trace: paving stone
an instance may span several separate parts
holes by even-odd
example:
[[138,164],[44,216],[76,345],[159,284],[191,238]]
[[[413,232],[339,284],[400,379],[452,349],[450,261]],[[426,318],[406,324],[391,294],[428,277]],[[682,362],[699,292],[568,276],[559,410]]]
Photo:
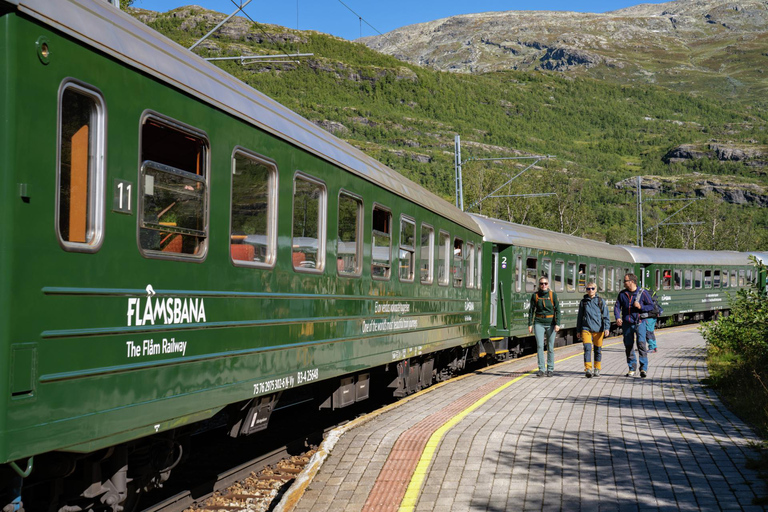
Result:
[[[607,338],[603,353],[603,377],[584,380],[580,345],[568,346],[557,350],[558,361],[556,378],[542,380],[527,376],[500,391],[446,432],[435,452],[416,503],[416,510],[597,510],[601,511],[745,509],[763,510],[750,504],[756,492],[762,492],[762,483],[755,472],[745,468],[746,458],[753,453],[747,443],[758,440],[749,428],[724,408],[714,393],[702,387],[701,380],[707,377],[704,342],[693,326],[659,331],[660,352],[652,356],[648,380],[625,378],[626,362],[620,338]],[[379,510],[397,510],[396,481],[410,482],[412,468],[403,459],[387,480],[381,480],[393,449],[427,439],[446,419],[429,423],[433,417],[452,417],[477,399],[468,399],[477,389],[493,389],[535,367],[535,356],[513,361],[434,389],[344,434],[294,510],[369,510],[370,503],[359,509],[367,492],[373,497],[378,485],[385,482],[388,499],[396,506]]]

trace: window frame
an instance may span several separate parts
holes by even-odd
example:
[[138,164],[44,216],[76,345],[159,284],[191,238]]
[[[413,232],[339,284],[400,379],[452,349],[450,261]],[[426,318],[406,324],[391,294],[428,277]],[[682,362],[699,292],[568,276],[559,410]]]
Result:
[[[539,271],[538,256],[526,256],[525,267],[525,276],[526,292],[529,293],[537,291],[538,280],[540,279]],[[531,261],[535,261],[535,266],[531,267],[529,266]],[[534,272],[531,275],[531,270]]]
[[279,169],[275,161],[239,145],[234,147],[231,155],[230,196],[230,220],[229,224],[230,242],[232,237],[234,177],[236,157],[239,153],[250,159],[265,164],[271,168],[269,179],[269,189],[267,195],[268,206],[267,219],[267,262],[247,262],[243,260],[235,260],[230,252],[229,256],[233,266],[270,269],[275,267],[277,256],[277,216],[278,206]]
[[[139,251],[145,258],[195,262],[200,263],[205,261],[209,249],[210,233],[210,190],[211,152],[210,139],[207,134],[202,130],[154,111],[146,110],[141,117],[139,127],[139,159],[137,195],[137,221],[136,240]],[[154,121],[193,137],[203,140],[206,144],[203,162],[205,171],[203,175],[203,179],[199,179],[188,171],[178,170],[190,175],[190,179],[203,183],[205,187],[203,220],[204,218],[204,240],[201,244],[201,249],[198,254],[187,255],[183,253],[165,252],[142,248],[141,240],[141,229],[143,228],[145,185],[145,163],[151,160],[141,160],[143,153],[143,126],[150,120]],[[176,169],[172,167],[157,163],[167,169]]]
[[[435,230],[432,225],[422,222],[421,224],[419,241],[420,239],[419,252],[419,264],[420,284],[425,285],[430,285],[434,284],[434,271],[435,267],[434,263],[435,259]],[[429,229],[429,244],[427,260],[428,267],[427,270],[427,278],[425,281],[421,276],[421,266],[423,258],[422,257],[424,247],[422,243],[425,228]]]
[[[440,257],[440,247],[444,245],[445,251],[442,261],[444,268],[444,275],[441,279],[439,275],[437,280],[439,286],[448,286],[451,281],[451,271],[450,273],[452,258],[452,249],[450,233],[442,229],[440,229],[438,233],[438,242],[436,256],[438,262],[437,266],[438,272],[441,260]],[[445,240],[445,245],[441,242]]]
[[[453,237],[453,241],[451,257],[451,269],[456,269],[453,273],[451,281],[454,288],[464,288],[466,280],[466,268],[464,268],[464,264],[466,251],[466,244],[462,237]],[[460,244],[461,253],[456,258],[455,251],[457,247],[457,243]]]
[[[578,284],[578,266],[577,262],[573,261],[568,261],[568,272],[565,277],[566,287],[567,292],[576,292]],[[572,282],[573,283],[569,284],[568,279],[568,275],[570,275]]]
[[465,242],[466,251],[465,256],[465,272],[466,288],[471,290],[475,288],[475,251],[475,246],[474,242]]
[[[412,283],[415,281],[416,267],[416,252],[417,248],[416,241],[416,219],[408,215],[400,214],[398,250],[398,277],[401,282]],[[401,251],[411,252],[411,273],[409,278],[404,278],[401,274],[401,264],[402,262]],[[413,230],[413,244],[408,251],[408,246],[403,245],[403,223],[410,224]]]
[[[392,275],[393,255],[392,256],[393,239],[394,235],[392,222],[393,218],[393,214],[392,209],[378,202],[374,202],[371,211],[371,264],[370,268],[371,272],[371,279],[379,281],[389,281]],[[386,276],[378,276],[374,275],[373,270],[375,263],[374,251],[376,247],[374,243],[374,232],[385,233],[374,229],[373,225],[374,217],[374,212],[378,209],[389,214],[389,234],[389,246],[388,250],[389,258],[388,260],[389,266]]]
[[[555,278],[555,283],[556,285],[553,289],[558,292],[563,292],[565,285],[565,264],[564,260],[556,259],[554,265],[554,269],[553,273]],[[552,281],[550,278],[550,284]]]
[[688,290],[693,289],[693,270],[689,268],[684,270],[684,278],[683,276],[684,289]]
[[703,282],[704,273],[702,269],[694,269],[694,289],[703,289],[704,281]]
[[[291,249],[291,265],[294,271],[301,273],[316,274],[323,274],[327,263],[326,248],[328,207],[328,188],[325,182],[318,178],[312,176],[303,171],[298,170],[294,172],[292,181],[290,245]],[[296,179],[300,179],[320,186],[323,190],[318,207],[318,241],[317,254],[321,259],[321,264],[312,268],[301,267],[293,265],[294,234],[294,220],[296,189]]]
[[364,202],[363,197],[341,188],[337,196],[337,225],[336,248],[336,257],[338,262],[338,245],[340,241],[338,235],[340,217],[339,212],[341,205],[341,197],[345,196],[357,202],[358,204],[358,217],[359,221],[357,227],[355,246],[355,253],[357,261],[357,269],[353,272],[340,271],[337,263],[337,274],[342,277],[351,278],[358,278],[362,276],[363,266],[364,230],[365,217],[364,219]]
[[[58,241],[62,249],[69,252],[94,253],[99,251],[105,238],[106,198],[107,123],[107,109],[103,94],[98,88],[72,78],[67,78],[59,85],[57,104],[56,175],[55,230]],[[86,217],[86,227],[88,232],[88,222],[92,222],[89,230],[93,233],[91,242],[72,242],[64,239],[60,230],[61,182],[63,119],[63,97],[65,92],[70,89],[81,95],[88,97],[94,101],[96,111],[94,116],[97,126],[95,130],[89,128],[89,136],[93,133],[93,139],[88,141],[94,143],[93,160],[94,164],[93,173],[89,168],[89,184],[88,203],[90,210]]]

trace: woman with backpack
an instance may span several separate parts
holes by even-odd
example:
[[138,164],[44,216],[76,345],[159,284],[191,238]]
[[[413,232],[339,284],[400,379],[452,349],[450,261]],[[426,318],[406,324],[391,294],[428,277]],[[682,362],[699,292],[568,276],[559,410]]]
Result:
[[[608,307],[603,299],[597,295],[597,287],[595,282],[589,282],[586,286],[586,292],[579,305],[576,332],[577,338],[583,341],[585,372],[587,378],[600,376],[603,339],[609,335],[610,327],[610,320]],[[594,345],[594,371],[592,363],[592,349]]]
[[[551,378],[554,374],[554,341],[556,333],[560,330],[560,314],[559,301],[556,294],[549,287],[549,278],[543,275],[539,280],[539,289],[531,295],[528,319],[528,327],[529,333],[534,333],[537,344],[538,366],[537,377],[547,376]],[[546,337],[547,343],[547,363],[545,368],[544,359],[544,341]]]

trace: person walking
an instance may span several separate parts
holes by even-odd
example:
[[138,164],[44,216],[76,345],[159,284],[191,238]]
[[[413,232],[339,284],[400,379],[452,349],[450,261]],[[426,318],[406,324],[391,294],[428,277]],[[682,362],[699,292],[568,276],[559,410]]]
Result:
[[647,331],[646,318],[641,318],[641,314],[653,311],[654,307],[653,301],[648,291],[638,287],[636,274],[629,273],[624,276],[624,283],[625,289],[619,293],[614,308],[614,314],[618,326],[622,327],[624,345],[629,369],[625,376],[634,377],[637,367],[634,345],[636,344],[639,362],[640,377],[644,378],[647,376],[648,364],[646,339]]
[[[549,288],[549,279],[543,275],[539,280],[539,289],[531,295],[528,318],[528,327],[529,333],[534,333],[537,344],[538,368],[537,377],[547,376],[551,378],[554,374],[554,341],[556,333],[560,330],[560,312],[558,296]],[[547,344],[547,361],[545,367],[544,354],[544,343],[546,338]]]
[[[608,307],[603,299],[597,295],[596,282],[588,282],[586,288],[586,293],[579,304],[576,333],[578,339],[583,342],[585,373],[587,378],[600,376],[603,339],[609,335],[610,327],[610,320]],[[592,360],[592,352],[594,346],[594,371]]]

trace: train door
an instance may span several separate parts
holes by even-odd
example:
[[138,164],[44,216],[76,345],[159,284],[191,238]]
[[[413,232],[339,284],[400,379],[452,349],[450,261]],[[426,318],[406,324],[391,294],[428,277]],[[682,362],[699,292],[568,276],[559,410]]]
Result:
[[491,328],[496,328],[497,324],[498,312],[498,260],[499,256],[498,247],[494,244],[492,251],[492,255],[491,270],[492,274],[490,298],[490,318],[489,322]]

